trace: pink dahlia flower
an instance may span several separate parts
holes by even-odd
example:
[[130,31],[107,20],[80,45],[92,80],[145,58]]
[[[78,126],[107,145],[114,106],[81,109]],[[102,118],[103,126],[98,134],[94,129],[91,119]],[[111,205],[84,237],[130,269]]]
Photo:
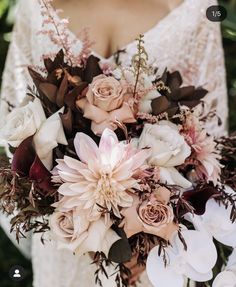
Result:
[[213,137],[208,135],[205,129],[203,129],[198,119],[194,115],[190,115],[187,119],[182,131],[188,144],[192,147],[192,154],[189,160],[194,163],[196,171],[198,178],[205,179],[211,181],[215,184],[217,184],[221,173],[220,156],[216,148],[216,144]]
[[57,171],[58,175],[53,176],[54,180],[58,182],[58,176],[63,183],[57,191],[63,196],[59,202],[54,205],[60,210],[68,210],[78,207],[88,212],[88,217],[90,221],[99,219],[101,215],[101,207],[106,208],[109,212],[112,211],[117,217],[121,217],[120,212],[120,208],[125,207],[130,207],[133,202],[133,198],[128,192],[132,192],[132,188],[138,187],[138,181],[135,176],[140,170],[145,168],[144,163],[149,154],[149,150],[145,149],[139,151],[135,149],[130,145],[123,142],[119,142],[115,133],[109,129],[105,129],[102,135],[99,146],[87,135],[83,133],[77,133],[74,142],[75,148],[80,161],[67,156],[62,160],[58,160]]

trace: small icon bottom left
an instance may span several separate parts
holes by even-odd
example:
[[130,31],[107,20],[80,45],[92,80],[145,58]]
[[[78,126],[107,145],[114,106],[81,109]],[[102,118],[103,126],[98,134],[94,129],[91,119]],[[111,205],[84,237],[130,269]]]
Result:
[[25,272],[23,267],[18,265],[16,265],[12,267],[11,268],[9,272],[9,275],[12,280],[18,282],[23,280],[25,275]]

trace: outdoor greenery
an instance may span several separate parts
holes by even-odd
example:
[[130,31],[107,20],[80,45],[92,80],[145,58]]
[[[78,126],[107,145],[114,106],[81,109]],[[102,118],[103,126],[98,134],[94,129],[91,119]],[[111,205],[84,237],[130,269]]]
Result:
[[[222,22],[222,28],[223,42],[225,53],[225,58],[227,73],[227,77],[229,101],[230,113],[229,122],[231,131],[236,130],[236,0],[221,0],[220,4],[227,8],[228,14],[227,19]],[[28,287],[32,287],[32,278],[31,263],[25,259],[13,244],[9,240],[6,236],[3,231],[0,230],[0,287],[13,287],[17,286]],[[8,47],[10,40],[14,16],[14,8],[16,0],[0,0],[0,79],[1,79]],[[10,282],[8,274],[10,268],[15,265],[21,265],[26,269],[27,275],[24,281],[20,283]]]

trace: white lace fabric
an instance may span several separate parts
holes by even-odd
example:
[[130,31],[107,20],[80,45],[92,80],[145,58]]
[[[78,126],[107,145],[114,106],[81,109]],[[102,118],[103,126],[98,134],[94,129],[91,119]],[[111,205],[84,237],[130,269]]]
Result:
[[[216,117],[209,120],[206,125],[209,133],[218,136],[222,135],[227,133],[227,114],[228,116],[226,82],[223,52],[219,24],[208,20],[205,15],[207,7],[217,4],[215,0],[185,0],[182,4],[170,13],[155,26],[144,34],[145,47],[149,55],[149,63],[159,68],[160,73],[167,67],[170,71],[179,70],[183,76],[184,84],[202,86],[210,91],[206,97],[207,112],[216,110],[222,122],[220,126]],[[0,122],[4,121],[4,116],[7,112],[7,101],[16,106],[21,105],[25,98],[27,85],[32,83],[27,70],[28,65],[39,66],[41,59],[41,55],[53,52],[57,52],[59,48],[52,44],[46,36],[36,34],[41,29],[43,20],[40,11],[40,7],[37,0],[21,0],[19,6],[16,22],[3,76],[0,115]],[[58,250],[53,241],[47,240],[43,246],[38,235],[32,235],[32,257],[34,273],[34,287],[95,287],[94,278],[95,266],[90,264],[92,260],[86,255],[79,258],[65,250]],[[132,57],[136,51],[136,45],[135,41],[125,46],[126,53],[121,54],[120,59],[123,65],[129,65]],[[145,273],[141,277],[140,286],[151,286]],[[20,245],[24,253],[29,255],[29,242],[25,241]],[[0,216],[6,232],[8,228],[6,217]],[[107,287],[115,287],[115,283],[111,280],[103,283]],[[100,57],[103,62],[114,62],[114,55],[107,59]],[[76,48],[81,47],[81,43],[78,39],[75,43]],[[76,37],[73,33],[69,31],[70,37]],[[15,235],[9,235],[13,241]]]

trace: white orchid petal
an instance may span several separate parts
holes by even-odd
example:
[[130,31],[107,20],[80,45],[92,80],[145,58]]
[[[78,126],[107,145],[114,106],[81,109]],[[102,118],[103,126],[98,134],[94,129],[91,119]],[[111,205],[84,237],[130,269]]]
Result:
[[159,247],[157,246],[152,249],[149,254],[147,260],[146,269],[149,279],[154,286],[155,287],[183,287],[184,285],[184,276],[181,274],[176,273],[174,269],[170,266],[168,264],[165,268],[164,262],[162,257],[158,255],[158,251]]
[[184,252],[184,256],[187,262],[198,272],[203,274],[209,272],[214,266],[216,262],[217,258],[217,251],[212,239],[206,234],[206,233],[194,230],[188,230],[182,232],[182,236],[183,236],[187,246],[187,250],[188,251]]
[[219,273],[215,279],[212,285],[212,287],[236,287],[236,274],[230,271],[224,271],[220,273]]

